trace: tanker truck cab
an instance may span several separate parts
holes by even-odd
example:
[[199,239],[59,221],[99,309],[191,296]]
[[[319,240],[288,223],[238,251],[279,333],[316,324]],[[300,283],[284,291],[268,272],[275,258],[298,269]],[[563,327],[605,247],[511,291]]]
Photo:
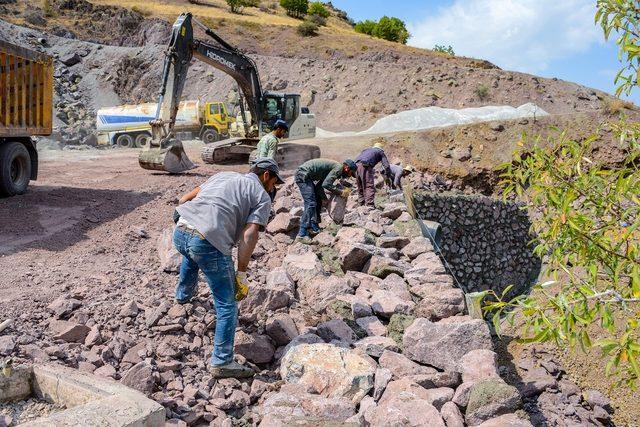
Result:
[[261,122],[260,137],[272,131],[274,122],[279,119],[286,121],[289,126],[289,130],[283,139],[286,140],[292,140],[308,138],[315,138],[316,122],[315,115],[309,112],[308,107],[301,107],[300,95],[296,94],[281,94],[268,92],[264,94],[262,109],[264,115]]
[[204,109],[202,116],[204,120],[202,129],[200,135],[200,139],[205,143],[212,143],[229,137],[229,125],[231,120],[226,107],[223,102],[204,103]]

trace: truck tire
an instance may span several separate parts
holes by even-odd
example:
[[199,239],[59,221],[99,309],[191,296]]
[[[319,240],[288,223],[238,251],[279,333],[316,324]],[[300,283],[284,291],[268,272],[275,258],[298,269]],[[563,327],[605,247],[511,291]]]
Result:
[[31,176],[31,161],[29,153],[26,147],[22,144],[18,142],[10,142],[0,146],[0,195],[11,196],[23,194],[26,192]]
[[116,143],[119,147],[128,148],[132,148],[134,145],[134,138],[129,134],[124,133],[126,134],[119,134],[116,138]]
[[215,129],[209,128],[205,130],[204,130],[201,136],[202,141],[206,144],[216,142],[220,140],[220,135]]
[[149,143],[152,137],[150,133],[146,132],[142,132],[142,133],[137,134],[135,138],[135,147],[139,148],[143,148],[147,146]]

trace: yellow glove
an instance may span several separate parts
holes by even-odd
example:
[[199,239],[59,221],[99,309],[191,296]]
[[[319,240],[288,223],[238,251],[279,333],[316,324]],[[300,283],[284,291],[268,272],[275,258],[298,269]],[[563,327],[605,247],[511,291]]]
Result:
[[236,276],[235,297],[236,301],[240,301],[246,298],[249,292],[249,285],[246,272],[236,272]]
[[342,189],[341,193],[341,197],[346,198],[350,195],[351,191],[351,188],[347,187],[343,189]]

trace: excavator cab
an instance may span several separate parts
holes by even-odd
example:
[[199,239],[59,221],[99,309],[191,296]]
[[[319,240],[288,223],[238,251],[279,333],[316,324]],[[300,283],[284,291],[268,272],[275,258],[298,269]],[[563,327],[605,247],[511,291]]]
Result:
[[[264,96],[262,108],[263,114],[260,131],[260,136],[272,132],[274,123],[278,120],[282,120],[286,121],[290,128],[298,117],[300,110],[300,95],[294,94],[279,94],[266,92]],[[289,138],[288,132],[284,138]]]

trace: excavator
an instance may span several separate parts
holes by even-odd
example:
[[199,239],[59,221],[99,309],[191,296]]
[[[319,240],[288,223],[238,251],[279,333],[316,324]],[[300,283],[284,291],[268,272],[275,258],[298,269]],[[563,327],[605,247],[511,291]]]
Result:
[[[220,70],[229,75],[236,81],[241,97],[240,103],[241,119],[237,121],[242,127],[241,136],[205,145],[200,156],[207,163],[217,163],[250,158],[261,136],[271,131],[276,120],[281,119],[289,123],[289,133],[284,136],[286,140],[313,138],[315,134],[315,116],[300,104],[300,95],[275,93],[263,91],[256,65],[254,61],[224,40],[212,30],[194,18],[191,13],[183,13],[175,21],[165,59],[158,104],[154,119],[150,121],[152,138],[139,155],[139,165],[145,169],[166,171],[172,173],[180,173],[197,167],[188,157],[180,140],[176,138],[174,129],[180,101],[191,61],[195,58]],[[297,166],[307,160],[320,157],[320,147],[283,141],[279,146],[276,160],[283,169]],[[216,43],[194,39],[193,23]]]

